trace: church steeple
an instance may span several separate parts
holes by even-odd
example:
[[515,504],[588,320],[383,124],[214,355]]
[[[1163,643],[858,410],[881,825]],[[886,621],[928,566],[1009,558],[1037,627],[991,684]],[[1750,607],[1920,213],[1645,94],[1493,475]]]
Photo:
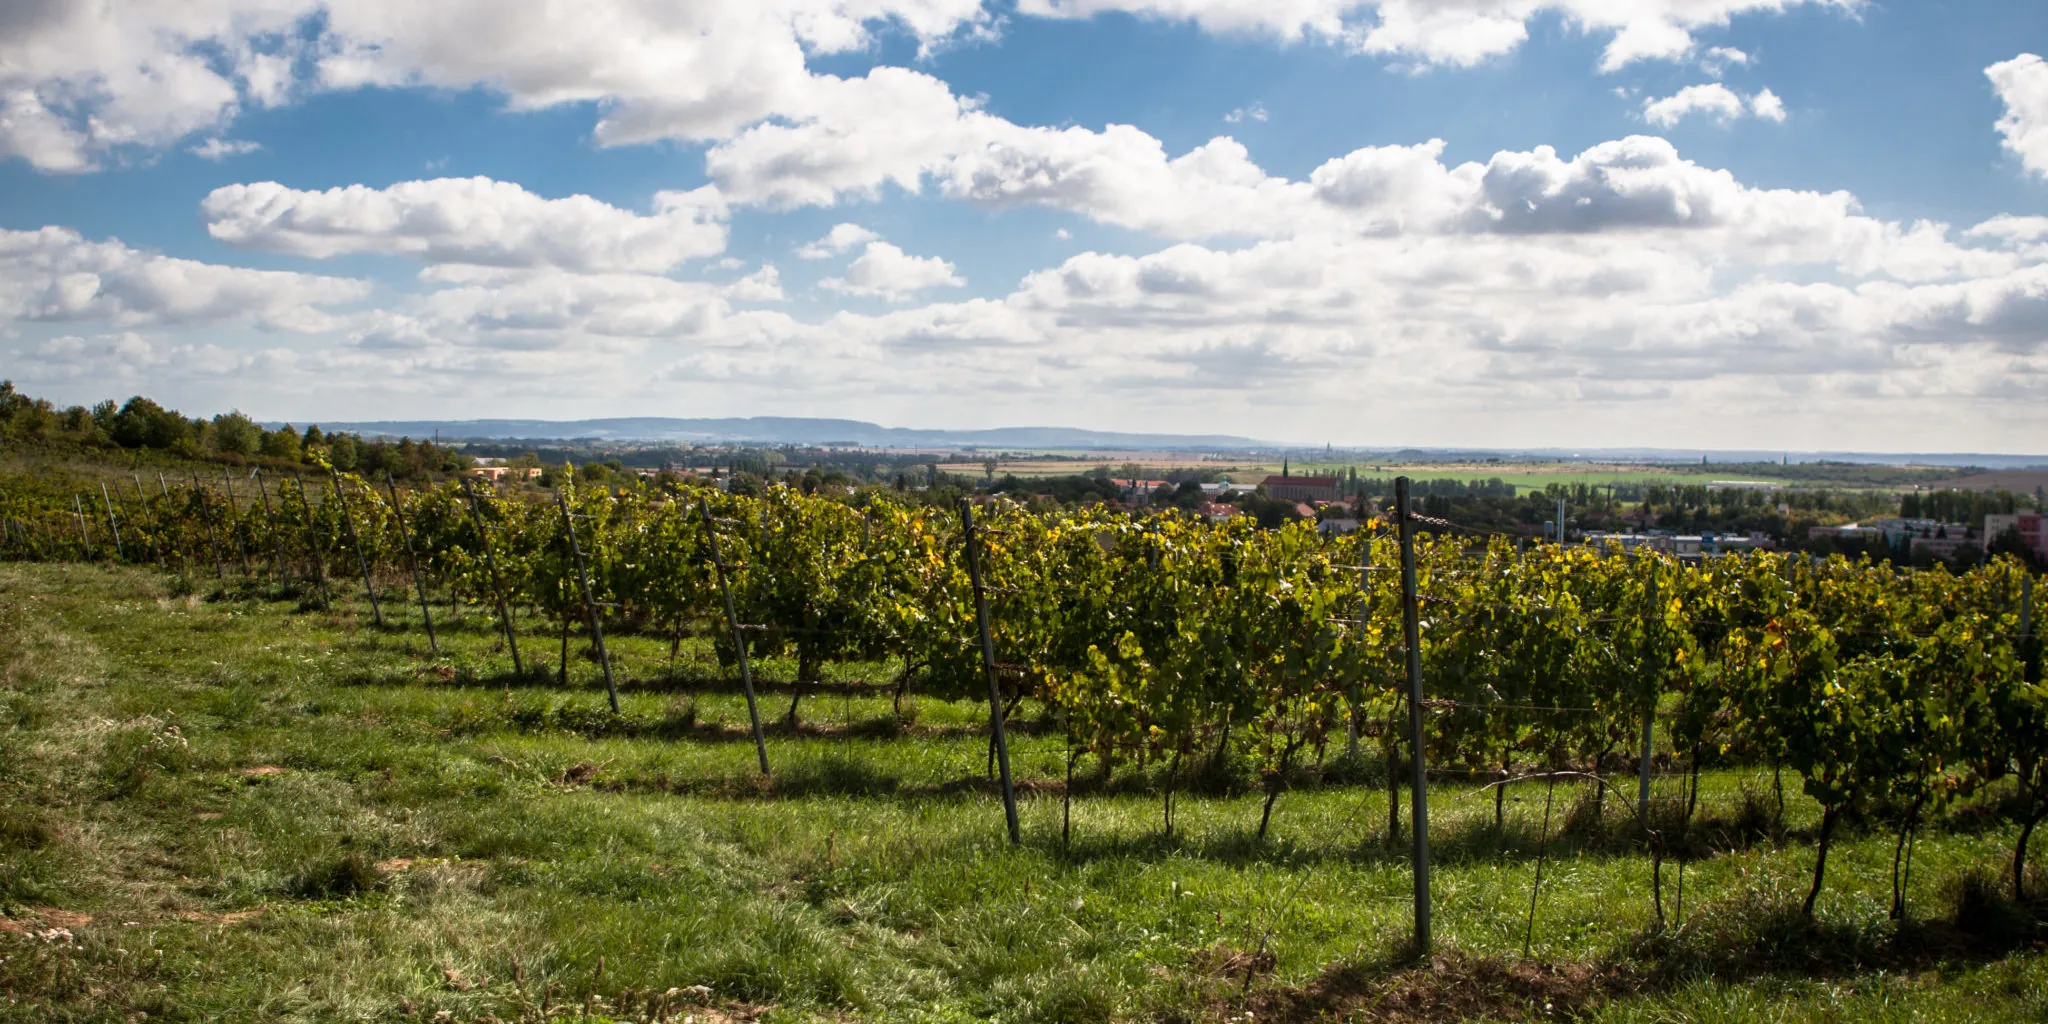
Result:
[[1283,478],[1291,476],[1289,469],[1289,460],[1283,455],[1283,471],[1281,475]]

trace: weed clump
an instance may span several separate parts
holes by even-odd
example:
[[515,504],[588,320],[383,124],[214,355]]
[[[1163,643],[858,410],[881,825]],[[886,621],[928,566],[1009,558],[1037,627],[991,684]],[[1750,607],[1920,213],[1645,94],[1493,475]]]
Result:
[[382,889],[384,877],[374,864],[358,851],[348,852],[307,862],[287,880],[286,892],[301,899],[344,899]]
[[15,805],[0,805],[0,851],[11,852],[24,852],[42,849],[51,840],[51,832],[38,813],[31,809]]
[[177,726],[152,716],[145,716],[112,731],[105,742],[100,759],[100,776],[107,796],[112,800],[134,795],[151,779],[159,775],[175,775],[189,764],[190,745]]
[[2040,918],[2034,909],[2013,900],[2003,877],[1986,868],[1979,867],[1965,872],[1949,883],[1945,894],[1950,910],[1950,921],[1961,935],[1984,945],[2000,949],[2014,948],[2039,936],[2041,929]]

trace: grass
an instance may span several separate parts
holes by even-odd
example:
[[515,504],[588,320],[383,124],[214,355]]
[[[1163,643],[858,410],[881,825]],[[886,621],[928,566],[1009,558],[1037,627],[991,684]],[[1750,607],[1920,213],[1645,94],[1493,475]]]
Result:
[[[1159,799],[1138,776],[1088,786],[1073,802],[1073,843],[1060,842],[1059,741],[1024,729],[1014,739],[1026,842],[1011,849],[986,767],[981,706],[917,697],[902,722],[887,696],[852,683],[893,678],[891,665],[834,666],[840,687],[804,699],[801,728],[770,730],[771,781],[755,772],[744,709],[700,640],[686,642],[674,670],[659,638],[617,638],[622,713],[610,714],[594,662],[572,658],[570,682],[510,677],[489,617],[439,615],[444,654],[432,659],[418,630],[370,627],[366,605],[312,611],[125,569],[13,565],[0,567],[0,1021],[544,1020],[581,1013],[588,1019],[967,1021],[1420,1019],[1657,1021],[2038,1020],[2048,1013],[2048,972],[2033,923],[1969,877],[2002,870],[2014,830],[1993,818],[1963,817],[1917,842],[1908,925],[1888,923],[1890,834],[1852,831],[1834,853],[1817,923],[1796,920],[1817,810],[1794,797],[1781,843],[1733,827],[1769,780],[1744,771],[1708,773],[1702,808],[1728,838],[1686,867],[1684,923],[1654,935],[1647,859],[1624,843],[1580,832],[1542,837],[1542,791],[1513,792],[1504,829],[1493,829],[1491,798],[1448,782],[1431,794],[1437,959],[1409,958],[1406,856],[1384,843],[1385,795],[1377,786],[1308,788],[1282,796],[1268,842],[1254,840],[1260,796],[1226,792],[1184,796],[1171,840],[1161,836]],[[782,715],[791,665],[770,659],[763,713]],[[1546,860],[1528,956],[1521,952],[1537,855]],[[520,646],[552,667],[556,641],[536,628]],[[1556,826],[1585,794],[1560,786]]]

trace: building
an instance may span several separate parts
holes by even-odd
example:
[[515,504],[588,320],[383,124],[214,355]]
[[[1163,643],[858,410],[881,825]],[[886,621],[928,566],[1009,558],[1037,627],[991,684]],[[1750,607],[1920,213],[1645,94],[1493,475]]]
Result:
[[1226,503],[1210,503],[1202,506],[1201,512],[1210,523],[1219,523],[1235,517],[1241,515],[1242,511],[1238,506]]
[[2006,515],[1986,515],[1983,536],[1986,546],[1996,541],[2007,532],[2017,532],[2022,543],[2039,557],[2048,558],[2048,517],[2036,512],[2024,512]]
[[1332,517],[1323,519],[1318,522],[1318,532],[1324,536],[1340,536],[1356,531],[1361,525],[1360,520],[1348,517]]
[[1298,477],[1283,475],[1266,476],[1262,484],[1269,498],[1296,502],[1335,501],[1340,499],[1338,477]]
[[1671,551],[1671,537],[1667,535],[1653,535],[1637,533],[1616,533],[1596,531],[1585,534],[1586,545],[1598,551],[1618,551],[1626,553],[1633,553],[1639,550],[1660,551]]
[[1964,551],[1978,551],[1981,547],[1979,541],[1965,536],[1963,532],[1959,531],[1944,537],[1916,537],[1911,540],[1909,551],[1910,556],[1928,555],[1943,560],[1951,560]]
[[1887,542],[1894,547],[1909,546],[1915,538],[1944,539],[1951,537],[1966,538],[1971,534],[1967,524],[1953,523],[1943,523],[1937,520],[1887,517],[1874,519],[1868,525],[1883,532]]
[[1883,536],[1883,531],[1874,526],[1863,526],[1853,523],[1848,525],[1831,527],[1823,526],[1809,527],[1808,536],[1810,540],[1824,538],[1862,542]]
[[1768,536],[1761,533],[1751,533],[1743,536],[1706,534],[1697,536],[1680,535],[1669,538],[1672,544],[1671,551],[1680,557],[1697,556],[1712,556],[1732,553],[1773,549],[1776,545]]
[[494,483],[507,479],[517,480],[538,478],[543,471],[540,467],[516,468],[503,465],[478,465],[470,471],[476,476]]
[[1120,488],[1123,501],[1128,504],[1142,507],[1150,504],[1155,493],[1161,487],[1173,488],[1175,486],[1164,480],[1129,479],[1121,482]]

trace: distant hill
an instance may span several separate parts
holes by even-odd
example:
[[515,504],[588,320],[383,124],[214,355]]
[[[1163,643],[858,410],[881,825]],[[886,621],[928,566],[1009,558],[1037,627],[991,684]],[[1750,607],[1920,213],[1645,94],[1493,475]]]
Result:
[[584,439],[694,443],[812,444],[872,447],[956,447],[1181,450],[1214,450],[1274,447],[1268,443],[1233,435],[1190,435],[1110,432],[1058,427],[1021,427],[974,430],[891,428],[857,420],[784,417],[708,418],[628,417],[566,421],[506,419],[447,421],[377,421],[322,424],[323,429],[338,429],[370,436],[440,437],[444,440],[516,438],[542,440]]
[[1026,450],[1178,451],[1216,452],[1258,450],[1271,456],[1282,454],[1389,462],[1483,462],[1490,458],[1512,461],[1615,463],[1774,463],[1786,458],[1792,463],[1836,462],[1865,465],[1972,467],[1994,470],[2048,469],[2048,456],[1975,453],[1897,453],[1631,448],[1550,448],[1356,447],[1328,450],[1322,445],[1288,444],[1233,435],[1113,432],[1062,427],[1032,426],[974,430],[898,428],[846,418],[762,417],[731,418],[626,417],[579,420],[502,419],[323,422],[322,427],[376,436],[464,440],[603,441],[684,444],[786,444],[886,448],[984,448]]

